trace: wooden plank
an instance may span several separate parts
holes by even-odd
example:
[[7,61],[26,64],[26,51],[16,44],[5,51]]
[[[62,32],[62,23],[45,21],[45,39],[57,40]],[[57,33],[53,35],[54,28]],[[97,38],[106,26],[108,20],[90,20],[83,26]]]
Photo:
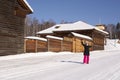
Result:
[[54,39],[50,39],[49,37],[48,41],[49,51],[58,52],[62,51],[61,50],[61,44],[62,44],[61,40]]
[[47,42],[45,41],[37,41],[37,52],[42,52],[47,51]]
[[72,42],[67,41],[63,41],[62,47],[64,48],[61,50],[65,51],[69,51],[72,52]]
[[36,48],[36,41],[34,40],[27,40],[26,43],[26,52],[35,52]]

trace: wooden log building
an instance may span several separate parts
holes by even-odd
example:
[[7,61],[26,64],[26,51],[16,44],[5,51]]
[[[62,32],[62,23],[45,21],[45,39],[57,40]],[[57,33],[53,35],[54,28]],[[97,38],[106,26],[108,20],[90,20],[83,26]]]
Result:
[[[64,51],[79,52],[83,51],[83,48],[81,44],[80,45],[81,39],[87,40],[85,41],[89,41],[89,42],[92,46],[91,50],[104,50],[104,47],[105,37],[108,33],[93,26],[81,21],[78,21],[78,22],[67,24],[58,24],[52,27],[42,31],[38,32],[37,34],[41,36],[42,37],[44,37],[49,34],[50,35],[51,35],[63,38],[63,43],[65,42],[69,44],[69,47],[67,44],[67,47],[68,48],[62,48],[65,49],[67,50],[61,50]],[[83,35],[88,37],[92,39],[94,41],[91,41],[87,39],[80,37],[74,35],[74,33],[78,35]],[[65,45],[61,47],[65,47],[66,45],[62,44]]]
[[[83,45],[81,43],[82,41],[87,42],[89,42],[87,43],[91,46],[93,46],[93,41],[91,37],[84,35],[73,32],[71,32],[71,35],[73,39],[73,52],[80,52],[84,51]],[[89,49],[92,50],[93,50],[93,48]]]
[[24,51],[24,27],[25,19],[26,15],[32,13],[33,11],[29,4],[28,4],[26,0],[0,0],[0,55],[5,55],[14,54],[23,53]]

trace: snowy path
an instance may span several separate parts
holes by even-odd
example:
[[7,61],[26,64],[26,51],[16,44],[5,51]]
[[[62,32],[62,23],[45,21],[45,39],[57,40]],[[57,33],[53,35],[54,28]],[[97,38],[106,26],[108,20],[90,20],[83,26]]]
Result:
[[117,51],[102,51],[92,52],[91,55],[90,64],[82,64],[82,54],[63,54],[48,56],[44,56],[32,57],[16,59],[2,60],[0,60],[0,80],[120,80],[120,50],[115,50]]

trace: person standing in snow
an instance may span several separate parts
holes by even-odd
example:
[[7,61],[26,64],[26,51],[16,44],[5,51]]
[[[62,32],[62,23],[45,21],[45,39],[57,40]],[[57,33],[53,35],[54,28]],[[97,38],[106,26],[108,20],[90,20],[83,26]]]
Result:
[[84,49],[84,54],[83,63],[89,64],[89,59],[90,53],[89,48],[91,47],[88,43],[88,42],[83,43],[83,41],[80,43],[83,45]]

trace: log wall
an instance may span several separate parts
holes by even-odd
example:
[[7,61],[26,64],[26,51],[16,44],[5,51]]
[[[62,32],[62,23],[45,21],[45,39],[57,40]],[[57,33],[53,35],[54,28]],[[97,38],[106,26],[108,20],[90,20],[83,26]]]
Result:
[[104,50],[104,44],[105,40],[104,42],[105,38],[104,35],[102,35],[99,33],[95,31],[94,33],[93,31],[93,41],[94,43],[93,50]]
[[[81,45],[81,41],[87,41],[90,46],[93,46],[93,43],[91,41],[84,39],[76,37],[74,37],[73,42],[73,51],[71,52],[76,52],[77,53],[85,51],[84,50],[84,48],[82,44]],[[91,52],[93,49],[93,47],[91,47],[90,50]]]
[[81,39],[78,38],[74,38],[73,45],[73,52],[82,52],[83,51],[83,47],[81,43]]
[[16,5],[15,1],[18,1],[16,0],[0,0],[0,55],[5,55],[14,54],[23,53],[24,51],[24,38],[23,40],[24,36],[24,22],[25,18],[16,16],[14,14],[15,7]]
[[64,41],[63,39],[62,46],[62,51],[67,51],[72,52],[72,42],[68,41]]

